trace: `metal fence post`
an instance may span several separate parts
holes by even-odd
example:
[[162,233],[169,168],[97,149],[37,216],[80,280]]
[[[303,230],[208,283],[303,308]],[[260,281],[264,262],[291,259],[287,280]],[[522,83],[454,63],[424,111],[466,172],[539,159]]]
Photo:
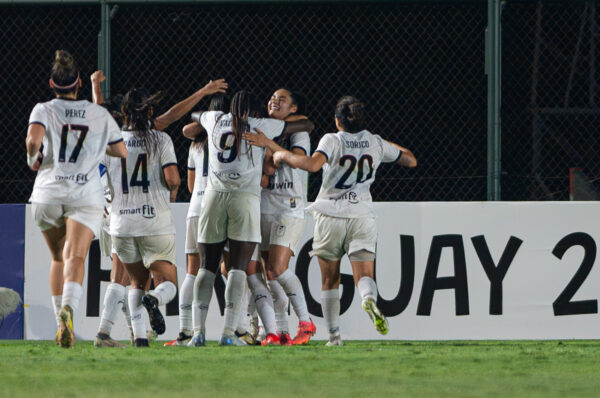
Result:
[[501,199],[501,189],[500,185],[501,171],[501,21],[501,0],[488,0],[488,22],[486,42],[486,57],[488,89],[487,132],[488,136],[487,161],[488,165],[487,170],[487,200],[497,201]]
[[100,31],[98,35],[98,69],[102,70],[106,77],[102,90],[104,98],[110,97],[110,80],[111,72],[110,67],[111,63],[110,56],[110,18],[111,20],[110,5],[104,0],[100,3],[101,11],[101,24]]

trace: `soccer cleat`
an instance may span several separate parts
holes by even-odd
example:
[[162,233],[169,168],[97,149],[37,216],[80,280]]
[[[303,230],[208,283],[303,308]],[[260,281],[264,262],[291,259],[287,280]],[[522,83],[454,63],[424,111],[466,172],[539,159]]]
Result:
[[184,346],[188,344],[188,343],[192,338],[192,336],[190,335],[185,334],[184,332],[180,332],[178,336],[175,340],[164,343],[164,347],[171,346]]
[[134,347],[138,348],[141,347],[149,347],[149,343],[148,339],[138,338],[137,337],[134,341]]
[[293,345],[293,342],[288,332],[285,333],[277,333],[277,335],[280,341],[280,345],[285,346],[289,346]]
[[262,342],[266,337],[266,331],[264,327],[265,326],[260,325],[258,328],[258,332],[257,335],[256,340]]
[[155,331],[150,329],[151,330],[147,330],[146,333],[147,338],[149,341],[153,341],[157,340],[158,336],[158,335]]
[[57,329],[54,339],[54,343],[58,346],[60,345],[60,329]]
[[326,344],[326,346],[343,346],[343,343],[340,335],[336,335],[334,336],[330,336],[329,340]]
[[96,337],[94,343],[94,347],[98,348],[107,347],[112,347],[123,348],[124,346],[116,340],[112,339],[109,335],[105,333],[99,332]]
[[218,343],[221,346],[242,346],[247,345],[234,334],[231,335],[222,335]]
[[164,333],[166,328],[164,319],[162,315],[158,306],[158,299],[150,294],[145,294],[142,298],[142,303],[148,313],[149,317],[150,324],[153,331],[160,335]]
[[237,331],[235,331],[235,335],[247,345],[260,345],[260,343],[256,341],[256,339],[247,331],[240,333]]
[[370,298],[362,300],[362,307],[367,313],[373,322],[376,329],[380,334],[384,335],[388,333],[388,323],[385,317],[377,306],[374,300]]
[[59,314],[60,319],[59,328],[59,340],[60,346],[64,348],[68,348],[73,347],[75,342],[75,338],[73,328],[73,324],[72,320],[73,312],[70,306],[66,305],[61,308]]
[[311,318],[309,321],[300,321],[298,327],[296,335],[292,341],[293,345],[303,345],[309,343],[310,339],[316,332],[316,327]]
[[259,333],[258,318],[259,317],[252,315],[254,316],[251,316],[249,327],[249,332],[256,341],[257,338]]
[[278,336],[278,335],[271,333],[270,333],[266,335],[265,339],[261,342],[261,346],[274,345],[281,345],[281,342],[279,337]]
[[200,334],[195,334],[189,341],[187,344],[188,347],[196,347],[205,346],[205,336],[203,332],[198,333]]

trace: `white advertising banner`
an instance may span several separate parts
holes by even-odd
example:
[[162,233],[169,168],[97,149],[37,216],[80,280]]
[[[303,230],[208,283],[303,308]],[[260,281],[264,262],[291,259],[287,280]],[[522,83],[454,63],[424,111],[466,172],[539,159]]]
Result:
[[[600,294],[600,272],[595,265],[597,248],[595,239],[600,239],[600,224],[595,221],[595,215],[600,213],[600,204],[591,202],[494,202],[402,203],[375,203],[379,233],[377,252],[376,274],[381,306],[389,321],[389,335],[379,336],[361,307],[361,301],[352,279],[350,265],[346,257],[342,262],[341,313],[341,331],[343,339],[440,340],[467,339],[596,339],[599,334],[598,298]],[[25,339],[53,339],[56,329],[48,284],[49,252],[28,208],[26,220],[25,267]],[[88,257],[83,295],[74,322],[78,339],[93,339],[97,331],[104,293],[109,279],[110,259],[101,257],[94,245]],[[297,255],[290,264],[304,285],[309,309],[317,326],[316,339],[326,339],[328,335],[320,307],[320,272],[317,260],[308,257],[314,224],[310,218]],[[207,339],[218,340],[223,323],[222,310],[224,284],[221,279],[216,285],[207,322]],[[177,268],[180,285],[187,270],[184,252],[186,203],[172,205],[177,229]],[[167,314],[167,332],[160,338],[173,340],[178,332],[177,302],[162,311]],[[113,337],[124,340],[129,337],[125,321],[121,316],[113,329]],[[290,323],[292,337],[298,320],[291,312]]]

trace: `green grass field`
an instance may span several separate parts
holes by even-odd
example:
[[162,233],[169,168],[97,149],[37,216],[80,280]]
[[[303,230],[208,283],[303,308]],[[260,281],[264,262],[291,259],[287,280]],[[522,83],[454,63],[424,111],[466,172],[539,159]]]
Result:
[[214,341],[203,348],[172,347],[164,348],[156,341],[150,349],[95,349],[90,342],[78,342],[72,350],[61,349],[48,342],[0,341],[0,397],[119,397],[123,396],[162,397],[206,396],[213,397],[364,397],[409,396],[477,397],[488,396],[521,397],[553,397],[600,396],[600,344],[594,341],[496,342],[451,342],[349,341],[342,347],[325,347],[320,340],[304,347],[218,347]]

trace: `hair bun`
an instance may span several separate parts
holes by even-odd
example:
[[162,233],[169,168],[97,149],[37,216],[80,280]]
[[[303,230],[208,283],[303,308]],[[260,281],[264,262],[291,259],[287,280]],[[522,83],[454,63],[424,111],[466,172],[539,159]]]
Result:
[[72,55],[68,52],[64,50],[56,50],[55,55],[55,65],[57,65],[64,69],[68,70],[73,68],[74,66],[74,60]]

